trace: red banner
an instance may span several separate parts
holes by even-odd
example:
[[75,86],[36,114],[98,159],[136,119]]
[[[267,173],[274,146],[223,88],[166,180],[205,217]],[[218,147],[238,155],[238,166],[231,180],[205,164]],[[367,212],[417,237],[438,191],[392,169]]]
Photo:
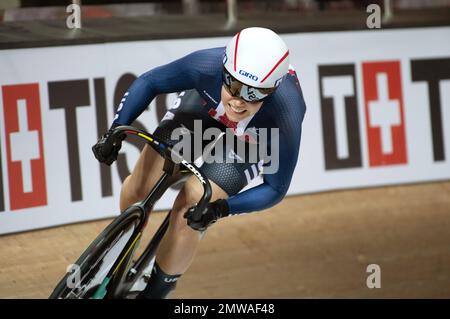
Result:
[[369,166],[378,166],[407,163],[404,112],[400,66],[400,61],[388,61],[386,62],[366,62],[362,64],[364,93],[367,134],[369,150]]
[[4,106],[6,144],[10,205],[11,210],[47,205],[45,169],[41,114],[40,105],[39,86],[37,82],[32,84],[10,85],[2,87]]

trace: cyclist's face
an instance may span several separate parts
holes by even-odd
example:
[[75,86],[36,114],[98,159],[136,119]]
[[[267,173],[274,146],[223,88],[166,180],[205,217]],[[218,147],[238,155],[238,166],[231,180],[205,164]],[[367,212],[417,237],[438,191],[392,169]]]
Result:
[[227,117],[231,120],[237,122],[247,117],[254,115],[261,107],[264,101],[254,102],[247,102],[240,98],[232,96],[222,85],[221,96],[221,100],[224,106]]

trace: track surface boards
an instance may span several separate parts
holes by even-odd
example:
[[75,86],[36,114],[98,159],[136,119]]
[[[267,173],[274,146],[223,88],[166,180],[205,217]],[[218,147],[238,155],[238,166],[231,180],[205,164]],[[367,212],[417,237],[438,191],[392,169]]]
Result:
[[[193,264],[179,282],[174,298],[345,298],[349,297],[378,298],[450,298],[450,182],[399,186],[334,192],[288,197],[275,207],[264,212],[227,218],[212,226],[201,243]],[[74,261],[94,238],[110,221],[104,220],[0,237],[0,298],[47,298],[69,264]],[[366,266],[373,263],[381,266],[381,289],[368,289],[366,285],[367,275]],[[144,240],[149,238],[157,223],[161,222],[165,214],[156,212],[151,218]]]

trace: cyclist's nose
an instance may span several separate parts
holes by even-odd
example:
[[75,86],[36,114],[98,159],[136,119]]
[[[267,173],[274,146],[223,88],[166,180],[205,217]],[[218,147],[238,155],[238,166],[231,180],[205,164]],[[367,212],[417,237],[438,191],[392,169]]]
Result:
[[244,107],[246,105],[244,100],[240,98],[236,97],[235,101],[235,105],[238,107]]

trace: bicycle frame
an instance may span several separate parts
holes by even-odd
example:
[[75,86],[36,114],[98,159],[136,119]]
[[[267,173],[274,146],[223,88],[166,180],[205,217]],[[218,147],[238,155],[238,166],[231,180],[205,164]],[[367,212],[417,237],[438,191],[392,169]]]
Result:
[[170,212],[166,217],[154,236],[143,253],[134,265],[130,272],[128,272],[130,262],[135,250],[137,247],[143,231],[153,207],[169,187],[187,175],[195,175],[203,186],[204,192],[196,207],[194,214],[201,214],[211,198],[211,187],[209,181],[195,165],[187,162],[177,153],[173,151],[172,147],[166,144],[153,135],[129,126],[117,126],[112,134],[117,135],[125,133],[129,135],[135,135],[144,139],[148,144],[165,158],[163,173],[156,184],[144,200],[133,205],[126,209],[118,218],[126,218],[133,214],[138,214],[138,222],[131,236],[100,286],[96,291],[93,298],[116,298],[120,297],[130,289],[132,284],[132,280],[141,274],[143,270],[142,266],[146,264],[154,255],[158,245],[168,227]]

